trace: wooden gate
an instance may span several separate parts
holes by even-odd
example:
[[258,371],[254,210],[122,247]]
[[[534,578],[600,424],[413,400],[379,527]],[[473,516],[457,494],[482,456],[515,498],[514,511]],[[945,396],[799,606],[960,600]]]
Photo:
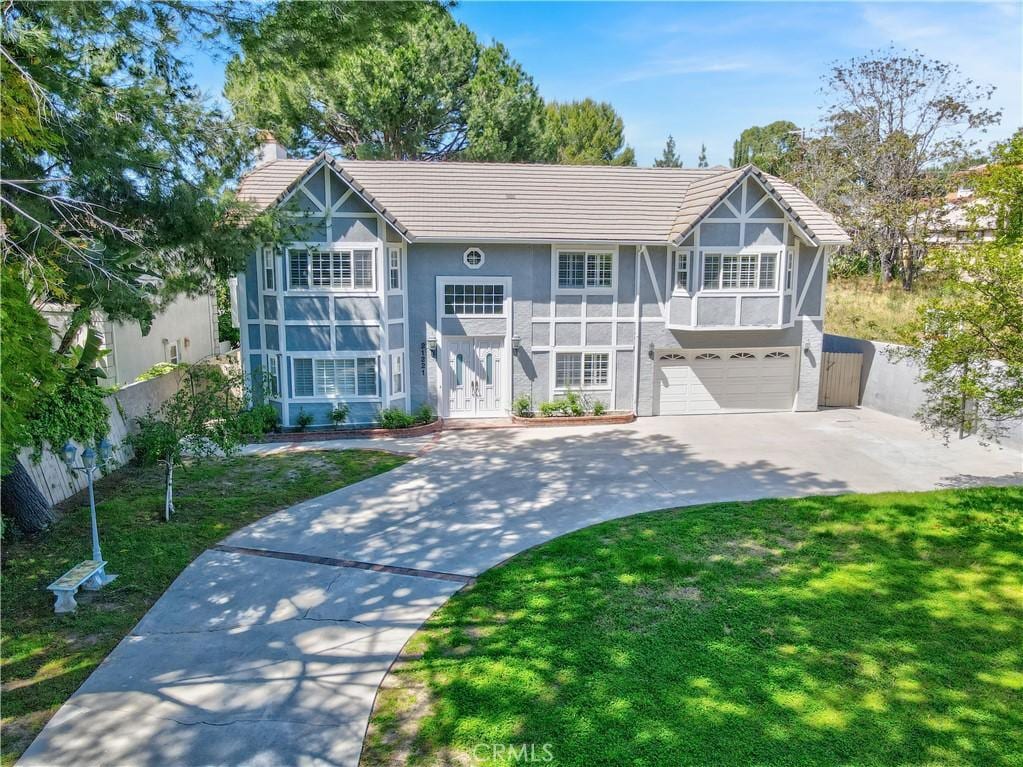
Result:
[[830,407],[847,407],[859,405],[860,380],[862,361],[862,353],[847,353],[825,352],[822,355],[822,367],[819,394],[819,405]]

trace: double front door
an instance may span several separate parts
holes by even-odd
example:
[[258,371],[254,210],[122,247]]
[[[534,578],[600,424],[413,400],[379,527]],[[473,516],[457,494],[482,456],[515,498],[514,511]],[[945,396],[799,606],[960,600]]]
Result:
[[444,383],[449,417],[480,417],[506,415],[506,407],[503,401],[502,370],[503,339],[499,337],[446,337],[444,341],[445,355],[445,379]]

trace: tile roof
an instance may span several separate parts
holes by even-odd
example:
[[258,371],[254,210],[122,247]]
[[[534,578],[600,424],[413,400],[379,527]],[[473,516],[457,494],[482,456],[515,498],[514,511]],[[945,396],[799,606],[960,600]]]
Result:
[[768,181],[791,210],[805,220],[809,234],[823,242],[844,242],[848,239],[832,218],[791,186],[751,167],[736,169],[684,169],[489,163],[341,160],[323,154],[311,160],[274,160],[259,166],[242,178],[238,193],[261,210],[273,205],[321,161],[327,162],[379,212],[410,240],[503,241],[666,242],[691,229],[746,173],[756,172],[764,184]]

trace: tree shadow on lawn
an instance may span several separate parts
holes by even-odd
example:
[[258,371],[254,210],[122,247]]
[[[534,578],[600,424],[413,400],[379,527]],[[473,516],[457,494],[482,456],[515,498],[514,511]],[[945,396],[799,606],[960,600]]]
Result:
[[[481,577],[476,586],[449,601],[408,648],[423,655],[400,666],[397,682],[425,683],[432,694],[430,713],[420,723],[410,751],[425,763],[493,753],[477,744],[552,744],[556,764],[723,765],[750,764],[1018,764],[1021,757],[1023,666],[1022,490],[1015,488],[913,495],[851,496],[719,505],[663,512],[602,524],[548,543]],[[389,745],[371,740],[363,764],[387,763]],[[385,698],[380,707],[392,722],[402,715]]]

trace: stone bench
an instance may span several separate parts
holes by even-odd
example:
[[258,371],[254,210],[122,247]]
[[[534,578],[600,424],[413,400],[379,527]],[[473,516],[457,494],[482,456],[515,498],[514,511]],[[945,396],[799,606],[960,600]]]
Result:
[[106,576],[105,571],[106,561],[87,560],[78,564],[48,586],[47,589],[55,593],[56,599],[54,609],[57,614],[75,612],[77,605],[74,596],[79,587],[89,590],[97,590],[112,580],[114,576]]

